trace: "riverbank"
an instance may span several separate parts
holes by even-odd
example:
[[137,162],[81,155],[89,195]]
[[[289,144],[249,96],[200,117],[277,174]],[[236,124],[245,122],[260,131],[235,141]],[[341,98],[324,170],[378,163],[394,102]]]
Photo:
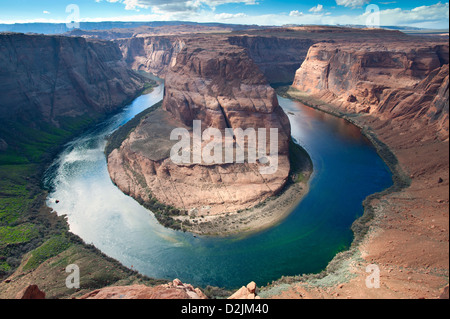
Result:
[[[319,274],[284,278],[263,289],[262,297],[270,298],[437,298],[441,296],[444,287],[448,286],[449,256],[448,210],[449,206],[448,191],[448,139],[442,141],[435,137],[434,128],[429,126],[418,129],[405,120],[395,123],[369,115],[349,114],[336,107],[294,89],[279,89],[279,94],[296,100],[306,105],[346,119],[361,128],[363,133],[371,140],[381,156],[393,173],[394,186],[383,192],[369,196],[364,202],[364,215],[354,223],[352,227],[355,237],[350,249],[337,255],[329,264],[326,270]],[[380,279],[381,285],[379,289],[369,289],[365,284],[368,274],[365,267],[374,263],[380,270]]]
[[311,159],[306,151],[300,146],[291,140],[290,145],[290,153],[291,171],[286,185],[280,193],[251,208],[233,213],[226,213],[192,219],[188,217],[180,217],[176,218],[181,222],[189,221],[190,226],[181,229],[198,235],[219,237],[234,236],[244,236],[262,231],[269,228],[274,227],[285,219],[302,200],[309,190],[309,181],[313,171],[313,165]]
[[[37,284],[51,298],[67,298],[81,291],[88,291],[95,287],[101,288],[106,284],[112,284],[119,281],[123,283],[144,282],[149,284],[162,282],[141,275],[125,267],[117,261],[110,258],[94,247],[83,242],[80,238],[69,231],[69,226],[64,216],[59,216],[45,204],[49,192],[44,189],[42,181],[44,173],[67,142],[116,113],[116,112],[92,118],[86,116],[64,120],[64,126],[57,128],[46,125],[25,129],[17,139],[24,150],[19,157],[11,148],[0,154],[0,263],[0,298],[14,298],[16,293],[31,283]],[[60,272],[58,266],[63,267],[67,258],[83,268],[93,270],[81,274],[81,290],[69,290],[65,285],[65,272]],[[147,83],[143,90],[136,93],[135,98],[152,90],[155,83]],[[123,104],[120,109],[127,105]]]
[[362,239],[368,230],[367,224],[373,216],[371,205],[372,201],[381,198],[386,195],[397,192],[409,187],[411,184],[411,178],[405,173],[396,156],[385,143],[381,141],[371,127],[364,125],[364,122],[359,120],[359,115],[346,113],[339,110],[334,106],[311,96],[306,93],[298,91],[290,86],[288,87],[279,87],[276,92],[281,96],[301,103],[307,106],[320,111],[343,119],[359,128],[361,132],[372,144],[375,148],[378,154],[389,168],[392,174],[393,184],[390,188],[375,194],[369,195],[363,203],[364,208],[364,215],[357,220],[352,226],[355,238],[352,245],[358,244]]

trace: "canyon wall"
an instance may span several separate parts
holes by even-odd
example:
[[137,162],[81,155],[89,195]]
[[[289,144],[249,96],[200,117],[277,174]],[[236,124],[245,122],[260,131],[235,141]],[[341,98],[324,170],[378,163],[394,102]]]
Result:
[[409,42],[400,41],[382,44],[369,42],[361,43],[319,43],[312,46],[305,61],[297,72],[293,87],[339,107],[345,112],[354,113],[372,114],[381,119],[397,119],[402,118],[414,120],[413,124],[421,128],[424,124],[417,121],[423,121],[430,124],[435,122],[439,133],[443,139],[448,138],[448,78],[449,48],[448,44],[425,42],[413,42],[412,38]]
[[129,70],[122,60],[122,55],[118,46],[111,42],[56,36],[30,35],[8,33],[0,34],[0,81],[2,85],[0,89],[0,119],[36,120],[40,119],[58,125],[58,119],[62,117],[73,117],[85,114],[94,115],[107,113],[115,110],[124,104],[132,100],[145,85],[145,80],[133,71]]
[[[199,215],[216,215],[252,207],[280,191],[287,182],[290,169],[288,150],[289,146],[290,128],[289,120],[280,107],[275,92],[268,84],[264,76],[248,56],[246,50],[223,41],[213,42],[207,39],[203,41],[188,42],[173,61],[166,74],[165,94],[162,109],[154,112],[137,127],[122,144],[120,148],[113,151],[108,157],[108,167],[112,180],[125,192],[144,201],[151,201],[156,199],[163,204],[192,212]],[[265,164],[253,163],[208,164],[204,162],[194,164],[175,164],[169,157],[170,149],[175,143],[168,141],[172,128],[184,127],[192,131],[193,120],[202,120],[202,130],[212,127],[222,131],[227,128],[251,128],[278,129],[278,170],[274,173],[262,175],[259,169]],[[270,139],[267,129],[267,144]]]
[[152,73],[163,78],[176,55],[180,52],[184,45],[184,39],[174,36],[152,36],[150,37],[142,37],[117,40],[114,42],[118,44],[123,54],[125,61],[130,68],[147,72]]
[[[289,121],[279,105],[275,92],[268,84],[264,76],[255,64],[249,57],[246,51],[239,47],[229,45],[221,40],[216,43],[198,41],[189,42],[187,47],[179,53],[166,76],[166,87],[163,108],[171,113],[187,125],[191,125],[193,120],[201,120],[206,127],[213,127],[221,129],[230,128],[278,128],[285,135],[281,140],[284,144],[290,135],[290,128]],[[282,151],[286,149],[283,143]]]
[[269,36],[231,36],[227,39],[231,44],[239,46],[247,49],[249,55],[264,74],[270,83],[287,83],[291,84],[293,82],[296,70],[300,67],[305,58],[310,47],[318,41],[313,39],[303,38],[285,38]]
[[269,83],[292,83],[296,71],[301,65],[307,54],[309,47],[318,41],[311,39],[282,38],[266,36],[239,36],[217,35],[208,35],[208,37],[188,35],[178,36],[142,36],[125,39],[114,40],[120,47],[123,53],[125,60],[131,69],[141,70],[155,74],[164,78],[170,65],[187,42],[200,42],[209,40],[213,43],[219,41],[225,41],[234,46],[238,46],[247,50],[248,55],[265,76]]
[[[343,116],[360,127],[372,141],[393,173],[394,186],[390,191],[367,198],[364,203],[365,215],[354,223],[352,228],[356,236],[364,236],[360,244],[352,246],[346,256],[337,256],[329,265],[326,276],[318,281],[331,281],[346,272],[354,279],[323,289],[298,289],[301,284],[295,283],[276,298],[298,297],[299,293],[307,298],[396,298],[431,299],[438,298],[448,287],[449,249],[448,215],[449,205],[449,90],[448,39],[413,37],[393,38],[387,36],[377,41],[350,39],[333,43],[320,43],[312,46],[305,61],[297,73],[293,88],[287,93],[301,101],[322,110]],[[367,276],[366,265],[377,264],[383,277],[380,289],[361,289]],[[308,287],[317,287],[314,282]]]

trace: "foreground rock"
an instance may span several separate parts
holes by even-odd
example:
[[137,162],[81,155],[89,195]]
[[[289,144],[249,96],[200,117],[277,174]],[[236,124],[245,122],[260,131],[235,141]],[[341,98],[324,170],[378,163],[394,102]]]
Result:
[[256,295],[256,284],[255,282],[251,282],[246,286],[244,286],[237,291],[231,296],[227,299],[233,300],[240,299],[260,299],[260,297]]
[[39,289],[37,285],[29,285],[29,286],[25,288],[16,295],[16,299],[45,299],[46,294],[45,293]]
[[[189,213],[191,217],[200,216],[209,216],[234,212],[252,207],[270,197],[279,193],[286,184],[290,170],[289,156],[290,122],[279,105],[275,92],[268,84],[263,75],[253,63],[244,49],[231,45],[226,41],[210,42],[197,41],[188,43],[177,56],[166,75],[165,95],[162,108],[150,114],[108,158],[108,170],[113,181],[121,190],[135,198],[148,203],[157,202]],[[171,131],[176,128],[184,128],[190,131],[192,138],[192,127],[194,119],[201,121],[203,132],[207,127],[217,128],[223,133],[219,143],[224,143],[224,129],[263,129],[267,137],[267,157],[269,152],[269,129],[278,129],[278,168],[270,174],[261,174],[261,170],[268,166],[260,162],[250,163],[247,157],[242,165],[235,162],[229,164],[207,163],[175,164],[170,157],[170,150],[176,142],[169,140]],[[203,148],[210,140],[205,140],[202,145]]]
[[183,284],[180,280],[176,279],[170,284],[153,287],[149,287],[144,285],[137,285],[117,287],[108,287],[96,290],[79,298],[82,299],[207,299],[200,289],[196,288],[188,284]]

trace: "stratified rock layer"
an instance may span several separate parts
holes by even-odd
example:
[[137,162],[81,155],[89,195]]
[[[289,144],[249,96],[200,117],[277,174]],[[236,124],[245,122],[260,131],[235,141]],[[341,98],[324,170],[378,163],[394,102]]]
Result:
[[[244,49],[231,45],[225,41],[198,41],[188,42],[174,60],[166,75],[166,83],[163,110],[157,112],[142,122],[123,144],[120,149],[112,152],[108,159],[108,168],[112,179],[120,189],[134,197],[147,201],[155,198],[163,204],[205,215],[232,212],[251,207],[278,193],[286,183],[290,168],[288,153],[290,130],[289,120],[280,107],[274,90],[268,85],[263,75],[249,57]],[[269,128],[278,129],[278,168],[275,173],[262,175],[259,170],[264,165],[259,163],[227,164],[200,164],[182,165],[173,163],[169,156],[173,142],[169,141],[171,129],[178,127],[191,127],[194,120],[201,120],[203,129],[211,127],[221,130],[228,128],[235,129],[264,128],[269,143]],[[167,123],[157,131],[166,130],[165,136],[159,136],[155,140],[154,131],[159,122]],[[157,147],[160,151],[148,151]]]
[[145,71],[159,76],[164,77],[169,67],[177,55],[185,45],[185,40],[177,36],[151,36],[147,37],[143,37],[116,40],[116,42],[122,51],[125,61],[131,69]]
[[0,99],[0,119],[23,119],[35,121],[40,119],[57,124],[61,117],[73,117],[85,114],[94,115],[107,113],[115,110],[135,97],[138,92],[144,88],[144,79],[129,69],[122,60],[122,55],[118,46],[110,42],[58,36],[28,35],[8,33],[0,35]]
[[[375,144],[394,174],[395,185],[390,191],[367,199],[365,203],[365,215],[352,226],[356,236],[364,236],[361,242],[353,245],[347,255],[337,255],[327,268],[327,273],[319,279],[305,279],[294,283],[282,291],[274,289],[273,298],[355,298],[382,299],[413,298],[418,299],[446,297],[444,287],[448,285],[449,259],[449,182],[448,95],[448,39],[411,37],[407,38],[386,37],[384,41],[372,41],[367,36],[365,42],[349,39],[345,42],[316,44],[310,50],[307,58],[297,73],[294,87],[300,90],[288,90],[291,96],[322,110],[343,116],[362,128]],[[366,289],[367,265],[375,265],[380,268],[381,284],[380,289]],[[317,287],[324,282],[337,282],[323,289]],[[350,278],[343,283],[335,278]]]
[[[448,135],[448,59],[449,46],[444,44],[424,43],[413,43],[411,39],[409,42],[398,42],[383,44],[379,42],[355,43],[320,43],[312,46],[305,61],[297,72],[293,86],[295,88],[338,106],[345,112],[368,113],[375,115],[381,119],[409,118],[428,123],[438,123],[438,129],[444,140]],[[415,122],[418,127],[425,124]]]

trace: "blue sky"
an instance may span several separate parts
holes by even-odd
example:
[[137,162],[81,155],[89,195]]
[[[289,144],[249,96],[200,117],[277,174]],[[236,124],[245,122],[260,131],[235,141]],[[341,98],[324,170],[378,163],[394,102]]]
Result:
[[301,1],[297,0],[276,1],[272,0],[60,0],[56,1],[46,0],[0,0],[0,23],[29,22],[65,22],[69,14],[65,9],[70,3],[79,6],[79,21],[149,21],[174,20],[271,25],[296,24],[366,24],[371,13],[365,13],[369,5],[379,11],[379,20],[381,25],[397,25],[430,28],[448,28],[449,18],[449,2],[433,0],[308,0]]

